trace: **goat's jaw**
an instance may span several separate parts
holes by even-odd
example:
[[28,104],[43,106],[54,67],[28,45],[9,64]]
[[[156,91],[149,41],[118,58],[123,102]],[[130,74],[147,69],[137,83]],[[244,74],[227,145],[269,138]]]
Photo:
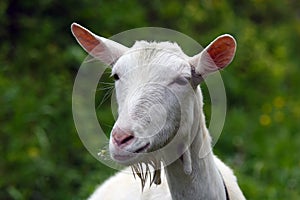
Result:
[[145,153],[149,150],[150,146],[150,143],[143,143],[139,145],[129,145],[125,148],[120,148],[117,146],[113,144],[110,144],[110,155],[113,160],[118,163],[124,165],[131,165],[139,162],[143,160],[146,155]]

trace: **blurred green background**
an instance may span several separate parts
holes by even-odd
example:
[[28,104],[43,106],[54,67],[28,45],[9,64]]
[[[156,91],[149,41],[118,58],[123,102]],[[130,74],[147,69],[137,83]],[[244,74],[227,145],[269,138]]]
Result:
[[[222,72],[228,99],[228,110],[224,130],[215,148],[216,154],[234,169],[246,197],[250,199],[300,199],[300,126],[300,94],[299,90],[300,80],[299,52],[300,42],[300,0],[233,0],[227,1],[221,0],[153,1],[139,0],[126,1],[122,0],[107,1],[99,0],[64,1],[52,0],[27,1],[17,0],[0,0],[0,107],[0,199],[84,199],[90,195],[97,185],[115,172],[103,165],[90,155],[79,139],[73,123],[71,104],[72,85],[78,69],[86,54],[78,45],[70,32],[70,24],[74,21],[86,26],[96,33],[108,37],[129,29],[146,26],[155,26],[173,29],[188,35],[204,46],[220,34],[231,33],[237,40],[238,46],[236,56],[231,66]],[[102,114],[107,134],[113,122],[110,111],[104,108]]]

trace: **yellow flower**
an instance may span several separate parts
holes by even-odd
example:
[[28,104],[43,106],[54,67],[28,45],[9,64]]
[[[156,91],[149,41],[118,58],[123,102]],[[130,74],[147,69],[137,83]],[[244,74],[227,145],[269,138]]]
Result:
[[40,152],[38,148],[36,147],[30,147],[27,151],[29,157],[31,158],[35,158],[39,156]]
[[274,106],[279,109],[283,107],[285,104],[285,102],[283,98],[279,96],[275,98],[273,102]]
[[262,107],[262,111],[265,113],[271,113],[272,111],[272,105],[269,103],[265,103]]
[[263,114],[261,115],[259,120],[261,125],[266,126],[270,125],[271,123],[271,119],[269,115]]

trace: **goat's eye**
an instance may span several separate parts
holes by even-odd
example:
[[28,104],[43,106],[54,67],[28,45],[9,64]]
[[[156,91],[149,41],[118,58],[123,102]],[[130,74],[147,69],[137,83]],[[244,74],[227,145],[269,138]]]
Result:
[[177,77],[174,81],[174,83],[181,85],[185,85],[189,82],[188,78],[181,76]]
[[115,80],[119,80],[119,78],[118,74],[113,74],[114,81]]

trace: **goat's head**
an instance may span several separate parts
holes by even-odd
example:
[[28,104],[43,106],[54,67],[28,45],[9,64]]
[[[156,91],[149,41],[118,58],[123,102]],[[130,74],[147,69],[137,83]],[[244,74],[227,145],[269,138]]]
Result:
[[[200,53],[192,57],[186,56],[176,43],[164,42],[149,42],[141,41],[137,42],[130,48],[110,40],[97,36],[86,29],[76,24],[72,24],[72,31],[77,40],[84,49],[91,55],[106,64],[112,66],[112,75],[115,80],[116,95],[119,114],[111,133],[109,148],[112,159],[119,163],[127,165],[146,161],[145,153],[154,152],[168,145],[174,137],[180,135],[175,149],[180,157],[184,150],[184,144],[180,144],[189,136],[187,134],[191,128],[193,123],[194,111],[200,111],[202,104],[201,100],[195,104],[195,92],[199,83],[209,74],[225,67],[231,62],[235,54],[236,44],[234,39],[229,35],[223,35],[217,38]],[[200,109],[196,109],[197,105]]]

